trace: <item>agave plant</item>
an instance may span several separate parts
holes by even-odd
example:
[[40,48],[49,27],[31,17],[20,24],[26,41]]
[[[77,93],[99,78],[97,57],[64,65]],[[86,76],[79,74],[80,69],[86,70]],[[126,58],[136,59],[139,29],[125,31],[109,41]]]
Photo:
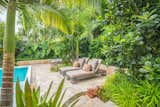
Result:
[[64,91],[62,91],[64,83],[64,79],[63,79],[60,84],[55,94],[54,92],[53,95],[50,97],[49,97],[53,82],[52,81],[50,85],[49,86],[48,91],[43,95],[41,95],[40,90],[40,86],[39,88],[35,88],[31,89],[30,86],[29,82],[27,81],[26,80],[24,91],[22,91],[21,87],[20,89],[20,85],[19,81],[17,81],[16,86],[16,107],[72,107],[79,101],[79,97],[83,95],[85,93],[83,92],[78,93],[67,100],[63,103],[62,103],[64,96],[66,92],[66,90]]

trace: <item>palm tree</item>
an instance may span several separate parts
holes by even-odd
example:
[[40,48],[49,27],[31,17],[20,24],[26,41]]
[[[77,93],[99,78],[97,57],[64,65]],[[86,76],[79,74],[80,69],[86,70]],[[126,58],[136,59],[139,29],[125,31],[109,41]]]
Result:
[[[33,9],[38,9],[41,13],[43,17],[40,18],[45,22],[46,25],[50,24],[55,26],[64,31],[65,32],[67,32],[67,28],[64,17],[59,13],[59,11],[52,7],[55,2],[55,5],[58,0],[0,0],[0,6],[2,6],[5,8],[7,8],[7,15],[6,19],[5,32],[3,42],[3,75],[2,80],[3,80],[2,84],[1,93],[0,103],[0,107],[12,107],[13,105],[13,75],[15,60],[15,26],[16,12],[22,9],[22,10],[26,9],[25,7],[29,6],[29,7],[34,5]],[[84,5],[86,2],[95,6],[100,0],[60,0],[62,4],[63,3],[70,3],[74,4],[75,3]],[[59,5],[60,6],[63,4]]]
[[3,41],[3,75],[2,80],[3,78],[1,93],[0,105],[1,107],[12,106],[13,99],[12,101],[13,95],[13,75],[15,55],[14,56],[15,50],[15,23],[16,7],[16,1],[14,0],[10,0],[8,3],[7,16],[5,31],[5,33]]

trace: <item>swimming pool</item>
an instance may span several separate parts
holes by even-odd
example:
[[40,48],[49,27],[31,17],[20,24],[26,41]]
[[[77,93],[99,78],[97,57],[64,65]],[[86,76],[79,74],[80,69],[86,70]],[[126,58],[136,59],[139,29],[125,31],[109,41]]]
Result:
[[[19,67],[15,67],[14,72],[14,90],[13,101],[14,99],[13,103],[13,107],[16,107],[15,94],[16,94],[15,91],[15,87],[16,85],[15,86],[17,79],[17,77],[20,81],[20,86],[23,91],[24,89],[25,83],[28,78],[28,82],[30,83],[31,75],[31,67],[29,66],[21,66]],[[0,68],[0,90],[2,86],[2,68]]]
[[[20,84],[25,85],[23,83],[25,82],[28,77],[29,82],[30,80],[30,75],[31,77],[30,72],[31,69],[30,66],[24,66],[20,67],[15,67],[14,72],[14,85],[16,82],[18,78],[20,80]],[[0,88],[2,85],[2,68],[0,68]]]

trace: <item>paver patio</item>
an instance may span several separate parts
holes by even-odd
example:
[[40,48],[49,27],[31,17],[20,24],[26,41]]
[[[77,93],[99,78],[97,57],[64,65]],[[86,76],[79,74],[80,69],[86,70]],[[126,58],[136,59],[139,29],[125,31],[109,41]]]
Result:
[[[51,81],[53,81],[53,87],[51,91],[51,93],[54,93],[58,87],[60,83],[63,78],[58,72],[51,72],[50,69],[51,65],[49,64],[39,64],[35,65],[32,65],[32,82],[35,81],[36,81],[36,85],[41,87],[41,91],[42,93],[46,92]],[[64,100],[67,99],[73,95],[77,93],[82,91],[86,91],[88,88],[97,87],[95,86],[100,85],[104,82],[105,78],[106,77],[98,77],[100,78],[95,78],[87,80],[84,80],[76,84],[71,84],[70,81],[66,80],[64,84],[64,89],[67,89],[66,96],[65,94]],[[76,107],[115,107],[115,105],[110,102],[104,103],[100,100],[98,98],[92,99],[91,99],[86,96],[82,96],[80,99],[80,100],[76,105]]]

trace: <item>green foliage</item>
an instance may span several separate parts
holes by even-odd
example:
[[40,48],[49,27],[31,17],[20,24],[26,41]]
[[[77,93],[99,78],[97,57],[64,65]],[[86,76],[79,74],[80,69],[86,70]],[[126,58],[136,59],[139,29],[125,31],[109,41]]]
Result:
[[94,39],[90,41],[89,50],[89,57],[96,58],[102,58],[103,60],[104,56],[102,53],[102,50],[101,50],[103,47],[104,42],[105,44],[105,37],[100,36],[96,39]]
[[[31,89],[30,86],[27,80],[26,84],[25,82],[25,86],[24,93],[20,87],[20,85],[19,80],[16,84],[16,106],[19,107],[72,107],[76,104],[77,100],[82,94],[78,95],[79,96],[75,95],[74,96],[73,95],[74,99],[70,99],[64,102],[64,105],[62,102],[63,99],[66,91],[62,91],[64,83],[64,79],[63,79],[60,84],[56,92],[57,93],[55,93],[50,97],[49,98],[51,88],[53,83],[51,83],[48,90],[45,94],[46,95],[41,96],[40,92],[40,88],[35,89],[34,87],[31,91]],[[65,104],[67,103],[68,105]]]
[[155,59],[150,55],[150,56],[142,58],[142,62],[141,60],[142,64],[144,61],[144,66],[143,64],[142,68],[139,69],[139,75],[138,73],[139,78],[151,81],[152,82],[157,82],[157,84],[160,80],[160,75],[159,77],[160,73],[160,68],[159,70],[160,66],[160,58],[159,57]]
[[151,83],[147,81],[143,81],[138,85],[137,86],[137,90],[139,98],[139,101],[141,101],[141,106],[144,107],[159,107],[160,105],[160,101],[159,103],[160,99],[160,94],[159,92],[160,88],[160,84],[158,83],[153,83],[153,82]]
[[[159,13],[160,5],[158,5],[159,1],[157,0],[153,2],[145,0],[139,0],[141,1],[133,0],[104,0],[102,8],[103,8],[103,15],[98,17],[97,18],[100,24],[100,29],[98,28],[94,31],[99,32],[100,36],[95,38],[90,42],[89,49],[89,56],[98,57],[100,57],[104,59],[106,64],[109,65],[115,65],[120,67],[129,68],[131,72],[130,72],[133,77],[136,78],[141,76],[139,76],[140,74],[143,79],[142,73],[139,72],[139,69],[144,67],[143,66],[147,60],[142,60],[144,59],[151,55],[152,55],[152,60],[156,61],[157,56],[158,58],[160,54],[160,46],[159,48],[160,42],[160,36],[159,38],[160,30],[160,17]],[[103,40],[98,38],[104,38]],[[150,60],[149,58],[148,61]]]
[[61,41],[55,43],[54,47],[56,47],[54,49],[55,55],[63,59],[64,63],[72,61],[74,58],[75,60],[75,52],[74,48],[75,50],[73,43],[72,38],[68,37],[63,37],[62,36]]
[[[63,7],[62,14],[63,12],[65,16],[70,16],[66,19],[71,21],[67,21],[70,27],[70,34],[67,34],[63,33],[59,30],[54,28],[54,27],[49,26],[46,28],[44,28],[43,24],[38,21],[36,21],[36,18],[28,15],[28,10],[26,14],[23,14],[22,15],[20,22],[24,27],[25,28],[20,30],[16,36],[16,47],[16,56],[17,60],[38,59],[55,58],[59,57],[63,59],[65,63],[66,62],[74,61],[77,56],[86,56],[88,52],[86,45],[87,45],[89,40],[91,40],[92,36],[92,30],[97,26],[95,20],[95,11],[91,8],[87,8],[83,7],[79,8],[76,7],[72,8]],[[28,19],[30,21],[31,25],[27,23],[25,23],[24,19]],[[24,11],[25,12],[27,8],[23,8],[22,12]],[[32,16],[32,11],[30,13]],[[81,15],[79,14],[81,11]]]
[[106,82],[105,82],[101,92],[100,95],[103,100],[105,100],[105,101],[110,99],[115,102],[118,106],[123,107],[135,107],[139,106],[139,99],[137,95],[138,95],[136,91],[136,89],[132,82],[128,81],[128,78],[123,74],[122,74],[119,73],[115,74],[109,77],[107,77]]
[[0,67],[2,63],[2,59],[3,47],[3,40],[4,32],[5,24],[2,22],[0,22]]
[[142,81],[134,81],[130,79],[127,75],[121,73],[117,73],[115,74],[110,76],[106,78],[106,80],[99,95],[102,100],[106,101],[111,100],[117,104],[118,106],[123,107],[156,107],[160,106],[159,99],[160,101],[160,95],[158,91],[160,88],[160,84],[155,82],[149,82],[148,80]]

